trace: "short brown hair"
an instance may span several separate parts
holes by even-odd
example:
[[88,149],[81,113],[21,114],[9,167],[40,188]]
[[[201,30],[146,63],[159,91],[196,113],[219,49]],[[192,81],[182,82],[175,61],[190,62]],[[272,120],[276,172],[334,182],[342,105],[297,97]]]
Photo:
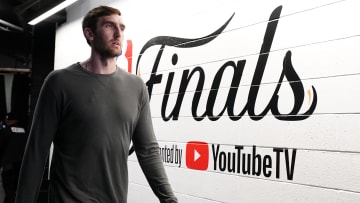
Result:
[[[94,33],[96,30],[96,25],[99,18],[103,16],[117,15],[121,16],[121,12],[117,9],[112,7],[106,6],[101,6],[94,8],[87,13],[83,19],[82,24],[82,26],[83,32],[85,28],[90,28]],[[86,39],[88,44],[89,44],[88,40]]]
[[83,30],[87,27],[94,31],[96,30],[96,24],[99,17],[112,15],[116,14],[120,16],[121,16],[121,12],[117,9],[112,7],[106,6],[101,6],[94,8],[87,13],[84,18],[82,22],[82,26]]

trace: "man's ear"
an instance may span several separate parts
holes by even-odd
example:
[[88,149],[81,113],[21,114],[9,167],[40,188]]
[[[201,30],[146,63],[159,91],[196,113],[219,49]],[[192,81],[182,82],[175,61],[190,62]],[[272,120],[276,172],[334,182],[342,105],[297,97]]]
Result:
[[84,30],[84,34],[87,40],[89,41],[93,41],[94,37],[94,34],[90,28],[85,28]]

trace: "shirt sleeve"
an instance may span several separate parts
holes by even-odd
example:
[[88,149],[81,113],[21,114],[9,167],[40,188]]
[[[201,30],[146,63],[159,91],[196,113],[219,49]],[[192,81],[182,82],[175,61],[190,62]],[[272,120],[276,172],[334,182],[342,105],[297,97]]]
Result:
[[45,81],[41,89],[34,113],[33,120],[28,139],[25,150],[19,177],[16,200],[16,203],[35,203],[37,200],[43,176],[43,174],[51,143],[55,135],[57,126],[58,116],[58,104],[54,90],[54,80],[50,73]]
[[154,133],[151,117],[148,94],[144,85],[142,93],[142,100],[140,110],[139,119],[134,132],[133,139],[133,143],[138,160],[148,182],[156,196],[159,198],[160,202],[169,203],[176,203],[177,199],[173,193],[166,174],[159,152],[159,146]]

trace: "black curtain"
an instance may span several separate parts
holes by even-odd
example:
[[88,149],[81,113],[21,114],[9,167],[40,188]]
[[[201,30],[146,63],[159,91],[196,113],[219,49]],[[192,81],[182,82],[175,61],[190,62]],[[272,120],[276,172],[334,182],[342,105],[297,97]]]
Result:
[[6,112],[7,114],[6,105],[6,101],[5,84],[5,77],[2,75],[0,75],[0,121],[4,121],[5,120]]
[[12,85],[11,102],[11,111],[15,117],[19,119],[20,125],[26,128],[27,126],[28,119],[29,113],[29,87],[30,79],[28,74],[26,73],[15,73],[14,76]]

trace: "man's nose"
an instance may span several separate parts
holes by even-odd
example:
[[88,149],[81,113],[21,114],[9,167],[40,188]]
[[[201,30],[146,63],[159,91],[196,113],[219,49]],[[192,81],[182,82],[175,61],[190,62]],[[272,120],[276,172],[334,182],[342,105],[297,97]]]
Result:
[[114,29],[116,31],[114,33],[115,37],[122,37],[120,36],[124,33],[123,32],[120,26],[116,26]]

